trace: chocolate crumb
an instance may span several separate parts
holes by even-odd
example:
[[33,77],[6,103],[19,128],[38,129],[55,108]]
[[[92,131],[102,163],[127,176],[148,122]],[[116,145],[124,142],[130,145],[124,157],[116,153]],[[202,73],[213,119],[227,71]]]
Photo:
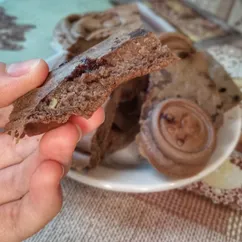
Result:
[[240,101],[240,97],[237,95],[236,94],[233,98],[233,101],[236,102]]
[[168,123],[174,123],[175,121],[174,115],[173,117],[171,114],[163,114],[162,112],[161,117],[161,119],[165,119]]
[[189,53],[187,52],[180,52],[179,54],[178,52],[178,57],[182,59],[184,59],[188,57],[189,55]]
[[223,103],[220,103],[222,104],[215,106],[219,109],[221,109],[223,107]]
[[226,88],[223,87],[219,89],[219,92],[223,93],[226,92]]

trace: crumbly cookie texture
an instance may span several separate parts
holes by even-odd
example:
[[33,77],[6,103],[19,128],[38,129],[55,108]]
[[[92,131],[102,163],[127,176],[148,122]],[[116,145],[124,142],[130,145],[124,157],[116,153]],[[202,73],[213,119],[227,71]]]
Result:
[[6,125],[5,130],[14,136],[19,138],[25,135],[31,136],[43,133],[59,126],[63,123],[67,122],[71,115],[79,115],[88,118],[105,102],[115,88],[127,81],[135,78],[166,67],[178,59],[167,47],[162,45],[160,39],[154,34],[142,28],[137,28],[135,24],[116,34],[66,63],[64,63],[50,73],[44,85],[30,92],[17,100],[14,104],[14,108],[10,116],[10,122]]

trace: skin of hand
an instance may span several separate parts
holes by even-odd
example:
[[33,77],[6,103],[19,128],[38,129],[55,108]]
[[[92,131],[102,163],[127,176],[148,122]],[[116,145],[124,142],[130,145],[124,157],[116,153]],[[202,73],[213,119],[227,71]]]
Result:
[[[43,135],[32,137],[26,137],[17,144],[8,134],[0,133],[0,241],[3,242],[21,241],[31,236],[37,232],[42,228],[58,214],[62,206],[62,197],[60,181],[67,172],[70,166],[72,154],[79,139],[85,134],[98,127],[104,120],[104,113],[103,109],[98,109],[89,120],[76,116],[71,118],[68,123]],[[7,121],[12,108],[11,104],[18,98],[33,89],[43,84],[48,74],[49,70],[47,65],[41,58],[28,61],[9,65],[0,62],[0,128],[3,128]]]

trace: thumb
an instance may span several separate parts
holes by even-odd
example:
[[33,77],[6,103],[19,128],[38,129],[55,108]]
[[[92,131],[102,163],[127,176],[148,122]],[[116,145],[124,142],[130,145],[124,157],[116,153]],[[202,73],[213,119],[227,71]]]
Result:
[[28,61],[16,63],[9,65],[3,64],[5,63],[0,63],[0,108],[5,107],[9,105],[18,98],[33,89],[39,86],[43,83],[47,76],[49,71],[48,66],[44,60],[38,59],[34,59]]
[[22,239],[26,238],[34,234],[41,229],[57,215],[61,209],[62,203],[62,196],[60,184],[60,180],[64,174],[64,170],[60,164],[56,162],[52,161],[47,161],[42,163],[33,175],[30,185],[30,190],[23,198],[21,203],[19,215],[18,220],[18,236]]

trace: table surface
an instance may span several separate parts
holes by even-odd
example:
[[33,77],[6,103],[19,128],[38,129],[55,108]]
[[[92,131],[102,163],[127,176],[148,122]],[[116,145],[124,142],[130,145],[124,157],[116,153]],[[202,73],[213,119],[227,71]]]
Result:
[[[222,206],[214,205],[210,200],[185,191],[174,191],[150,194],[129,194],[109,192],[100,190],[83,185],[66,178],[62,182],[64,201],[63,209],[55,219],[36,235],[25,241],[32,242],[47,242],[51,241],[66,242],[84,241],[106,242],[137,241],[186,242],[193,241],[233,242],[242,240],[242,217],[241,212]],[[0,50],[0,61],[9,63],[34,58],[47,58],[55,53],[50,46],[53,28],[59,19],[71,13],[76,13],[99,10],[103,10],[111,6],[107,0],[73,0],[69,1],[51,0],[0,0],[0,7],[4,7],[7,15],[16,16],[18,24],[32,24],[36,26],[26,33],[26,41],[20,43],[24,48],[18,51]]]

